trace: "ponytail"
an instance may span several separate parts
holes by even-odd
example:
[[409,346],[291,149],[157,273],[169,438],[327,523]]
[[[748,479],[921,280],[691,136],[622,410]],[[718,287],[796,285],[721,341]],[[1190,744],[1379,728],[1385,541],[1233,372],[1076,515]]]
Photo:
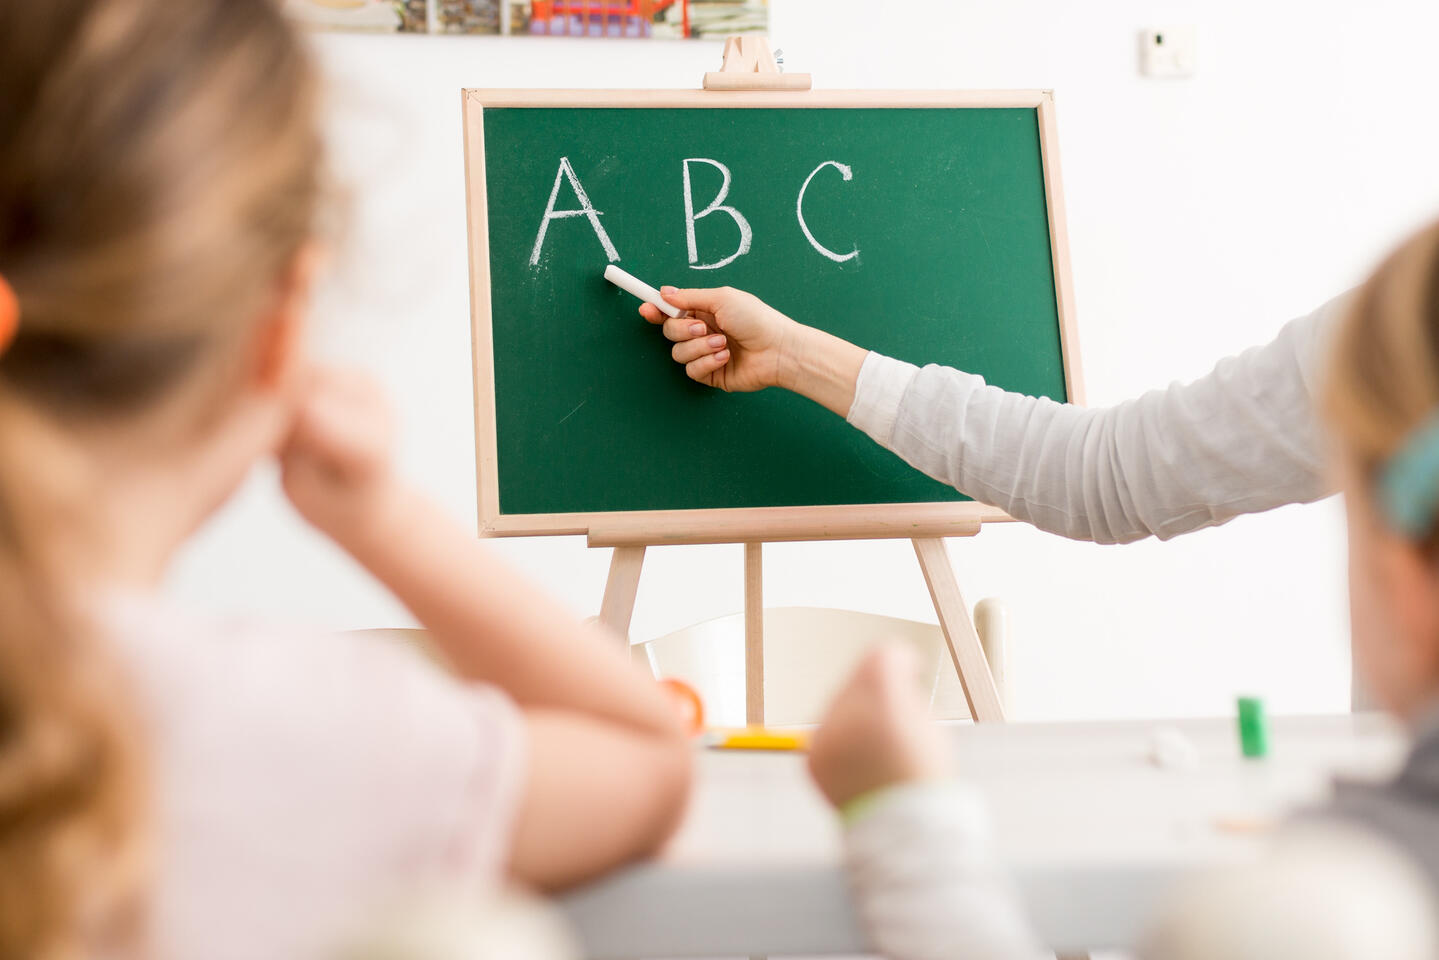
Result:
[[83,549],[66,554],[68,543],[85,543],[93,470],[73,428],[122,430],[173,401],[187,384],[210,392],[183,399],[191,429],[202,430],[202,408],[218,409],[245,336],[271,301],[273,284],[313,235],[322,189],[321,140],[316,119],[319,87],[312,61],[275,0],[0,0],[0,269],[18,306],[19,322],[0,357],[0,960],[54,960],[138,952],[149,810],[137,719],[104,646],[87,621]]
[[[99,954],[124,955],[139,944],[145,848],[143,766],[135,719],[110,662],[95,646],[75,604],[62,597],[63,554],[42,533],[54,530],[55,511],[76,512],[85,476],[56,440],[9,398],[0,397],[0,959],[66,960]],[[44,487],[28,477],[45,476]]]
[[[1323,400],[1330,429],[1364,482],[1369,484],[1384,517],[1396,531],[1419,541],[1433,541],[1432,504],[1419,503],[1429,496],[1423,488],[1432,481],[1421,463],[1410,463],[1401,473],[1422,475],[1399,477],[1391,471],[1397,457],[1404,462],[1403,451],[1417,439],[1439,410],[1439,223],[1422,230],[1394,251],[1352,297],[1348,313],[1335,335]],[[1386,515],[1397,504],[1396,516]],[[1423,517],[1405,519],[1410,512]],[[1386,506],[1386,496],[1397,503]]]

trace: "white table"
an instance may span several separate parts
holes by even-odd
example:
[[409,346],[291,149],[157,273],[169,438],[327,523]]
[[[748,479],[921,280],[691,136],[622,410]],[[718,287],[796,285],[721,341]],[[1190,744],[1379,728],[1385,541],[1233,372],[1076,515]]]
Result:
[[[1267,832],[1235,830],[1236,823],[1266,821],[1325,798],[1332,774],[1380,778],[1396,768],[1403,755],[1402,737],[1390,722],[1376,715],[1330,716],[1271,720],[1271,758],[1255,762],[1241,759],[1233,720],[964,726],[952,730],[959,771],[987,795],[1002,850],[1040,933],[1053,948],[1066,952],[1130,946],[1157,902],[1177,880],[1200,868],[1255,856]],[[566,897],[562,902],[591,959],[863,954],[869,949],[852,912],[839,862],[839,834],[833,816],[808,781],[799,755],[705,751],[698,759],[698,785],[685,824],[659,861],[624,871]],[[1198,747],[1199,763],[1189,770],[1157,768],[1146,757],[1157,726],[1176,726]]]

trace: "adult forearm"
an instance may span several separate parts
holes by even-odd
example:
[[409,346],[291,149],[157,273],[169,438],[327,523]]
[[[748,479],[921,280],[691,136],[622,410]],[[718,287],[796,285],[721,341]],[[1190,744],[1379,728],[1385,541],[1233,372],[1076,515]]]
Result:
[[867,354],[866,350],[824,331],[796,323],[787,336],[778,367],[778,385],[813,400],[842,417],[847,417],[854,398],[857,379]]

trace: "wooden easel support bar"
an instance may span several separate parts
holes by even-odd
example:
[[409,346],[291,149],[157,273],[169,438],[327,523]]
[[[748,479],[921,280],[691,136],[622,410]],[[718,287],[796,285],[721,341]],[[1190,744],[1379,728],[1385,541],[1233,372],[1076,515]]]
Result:
[[715,91],[772,90],[786,91],[811,90],[812,82],[809,74],[778,74],[772,75],[748,74],[729,74],[722,72],[710,72],[705,75],[704,89]]
[[820,527],[808,513],[783,516],[767,511],[752,512],[748,517],[737,517],[722,524],[698,523],[681,513],[667,519],[641,514],[594,520],[589,526],[587,543],[591,547],[652,546],[763,542],[789,542],[823,540],[903,539],[974,536],[980,531],[981,520],[956,520],[945,504],[932,508],[920,508],[903,517],[888,519],[876,518],[876,511],[856,506],[852,517],[826,522]]

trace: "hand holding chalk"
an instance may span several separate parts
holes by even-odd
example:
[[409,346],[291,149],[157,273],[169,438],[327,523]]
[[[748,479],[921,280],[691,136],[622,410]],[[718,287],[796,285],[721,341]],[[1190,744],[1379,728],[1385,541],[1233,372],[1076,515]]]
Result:
[[657,290],[617,266],[611,264],[606,266],[604,273],[605,279],[645,302],[652,305],[671,318],[677,318],[682,316],[683,311],[666,302]]
[[748,392],[782,384],[779,375],[782,353],[787,343],[797,349],[797,338],[806,329],[752,295],[732,288],[681,289],[665,286],[661,291],[664,303],[689,312],[679,317],[670,316],[648,302],[639,311],[648,322],[663,325],[664,337],[674,342],[673,360],[686,366],[686,374],[693,380],[729,392]]

